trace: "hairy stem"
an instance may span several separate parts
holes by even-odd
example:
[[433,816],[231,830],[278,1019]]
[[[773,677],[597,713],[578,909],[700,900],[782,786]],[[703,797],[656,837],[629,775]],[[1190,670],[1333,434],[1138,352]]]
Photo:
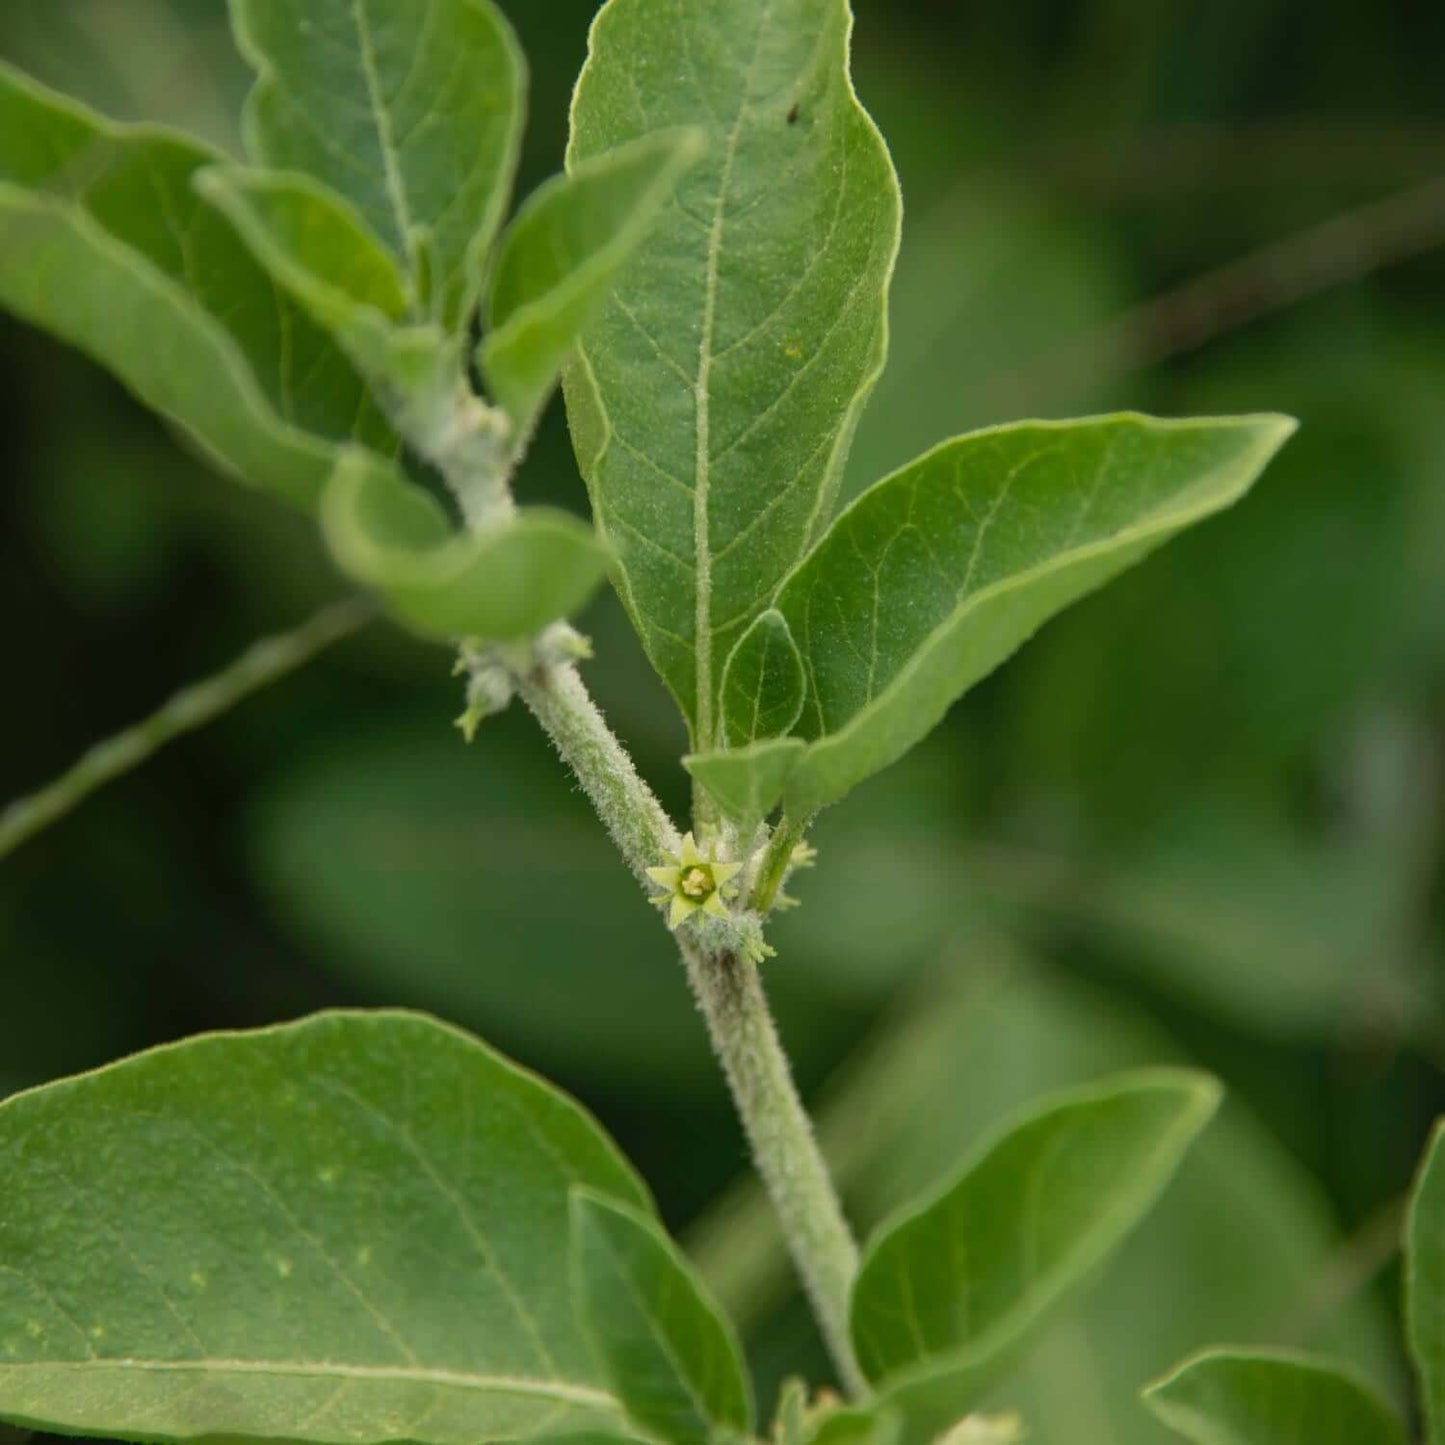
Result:
[[690,979],[738,1109],[757,1168],[773,1204],[790,1251],[843,1384],[854,1398],[866,1397],[869,1389],[854,1356],[848,1325],[849,1297],[858,1266],[858,1251],[792,1076],[755,966],[731,953],[713,954],[683,939],[681,944]]
[[[847,1325],[848,1299],[859,1255],[796,1088],[769,1010],[756,967],[734,948],[712,945],[688,924],[677,934],[689,976],[738,1109],[759,1173],[767,1188],[844,1385],[856,1396],[868,1392],[851,1347]],[[592,700],[574,664],[563,663],[520,669],[515,678],[518,691],[575,773],[634,874],[648,887],[645,871],[681,846],[676,831]]]
[[[688,974],[742,1120],[759,1173],[769,1193],[843,1384],[857,1398],[869,1391],[852,1349],[848,1326],[849,1296],[858,1265],[858,1253],[777,1034],[755,965],[745,955],[748,925],[754,942],[761,943],[758,918],[751,913],[702,935],[690,921],[678,936]],[[536,646],[530,659],[506,662],[517,691],[572,770],[637,880],[652,891],[646,870],[681,850],[679,833],[600,712],[573,662],[548,660],[544,646]],[[451,448],[445,470],[472,526],[486,525],[511,499],[499,454],[484,446]],[[767,898],[774,899],[798,838],[775,840]],[[446,435],[469,436],[464,417],[457,417]],[[486,427],[477,422],[472,434],[485,443]],[[711,803],[703,799],[702,818]]]
[[323,650],[358,631],[377,614],[374,606],[368,599],[352,598],[326,607],[291,632],[256,642],[223,671],[181,690],[148,718],[90,748],[69,770],[39,792],[10,804],[0,815],[0,859],[81,804],[98,789],[141,764],[174,739],[202,727],[254,693],[302,667]]

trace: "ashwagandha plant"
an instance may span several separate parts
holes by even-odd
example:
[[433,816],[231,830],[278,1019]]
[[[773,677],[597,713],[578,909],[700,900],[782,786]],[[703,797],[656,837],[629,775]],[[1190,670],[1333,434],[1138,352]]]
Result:
[[[466,731],[518,697],[553,740],[675,940],[847,1399],[789,1385],[771,1430],[779,1445],[1010,1439],[1012,1424],[970,1413],[1051,1312],[1146,1213],[1218,1102],[1212,1079],[1176,1069],[1123,1076],[1046,1101],[858,1251],[819,1153],[764,1000],[767,933],[817,813],[902,754],[1051,615],[1246,490],[1293,427],[1279,415],[1164,422],[1137,415],[998,427],[945,442],[834,513],[840,473],[861,408],[882,367],[901,200],[887,151],[849,83],[847,0],[609,0],[597,16],[572,108],[567,168],[506,219],[527,90],[522,55],[489,0],[231,0],[238,42],[255,70],[243,166],[167,129],[112,124],[10,70],[0,71],[0,301],[105,364],[225,470],[311,513],[337,566],[411,630],[453,647],[466,680]],[[581,1108],[469,1037],[415,1014],[337,1012],[261,1032],[200,1038],[10,1099],[0,1110],[0,1419],[45,1430],[159,1440],[242,1439],[443,1445],[558,1436],[698,1444],[750,1438],[760,1426],[734,1333],[660,1226],[644,1185]],[[686,832],[667,816],[592,702],[577,668],[590,649],[568,622],[608,574],[688,726],[695,809]],[[361,623],[371,604],[351,602],[248,654],[0,820],[5,852],[115,773]],[[514,500],[513,482],[540,414],[560,378],[594,523]]]

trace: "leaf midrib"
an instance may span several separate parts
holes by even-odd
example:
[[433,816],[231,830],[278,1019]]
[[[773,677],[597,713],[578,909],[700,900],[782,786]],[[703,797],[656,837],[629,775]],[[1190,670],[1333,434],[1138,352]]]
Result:
[[372,109],[389,197],[401,237],[408,266],[415,275],[416,268],[415,243],[416,231],[400,165],[400,155],[392,131],[390,113],[384,102],[379,74],[377,70],[370,22],[365,7],[366,0],[351,0],[352,21],[357,33],[360,63]]
[[356,1365],[326,1361],[280,1361],[210,1357],[176,1360],[104,1357],[95,1359],[0,1365],[0,1381],[9,1375],[107,1371],[112,1370],[161,1373],[226,1373],[284,1377],[428,1385],[484,1393],[500,1393],[533,1396],[615,1411],[622,1409],[616,1397],[605,1391],[556,1378],[482,1374],[420,1366]]
[[754,78],[765,36],[772,21],[773,0],[769,0],[761,15],[749,64],[744,72],[738,108],[727,138],[708,246],[704,275],[704,299],[695,396],[695,471],[693,495],[695,570],[694,662],[696,674],[696,747],[702,751],[713,746],[712,698],[711,567],[709,512],[710,478],[710,379],[714,357],[717,299],[726,208],[735,158],[748,112]]

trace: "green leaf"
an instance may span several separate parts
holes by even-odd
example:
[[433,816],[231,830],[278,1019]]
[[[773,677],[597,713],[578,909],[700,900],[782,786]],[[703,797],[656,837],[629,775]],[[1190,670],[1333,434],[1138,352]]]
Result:
[[1202,1353],[1144,1392],[1145,1403],[1162,1422],[1196,1445],[1406,1445],[1406,1433],[1399,1418],[1371,1389],[1333,1363],[1293,1354],[1222,1350]]
[[781,738],[758,742],[742,748],[686,755],[683,761],[688,772],[702,784],[728,817],[746,827],[761,821],[776,805],[806,746],[800,739]]
[[213,166],[196,175],[196,189],[230,220],[257,259],[317,324],[331,334],[372,386],[394,408],[403,404],[413,383],[441,374],[450,352],[437,329],[408,323],[416,307],[409,280],[350,203],[304,175],[256,170],[238,166]]
[[803,661],[784,616],[771,608],[759,616],[730,652],[724,671],[721,698],[721,711],[725,742],[735,747],[787,734],[801,716],[806,688]]
[[481,533],[455,532],[438,503],[385,462],[358,448],[344,454],[322,501],[323,532],[338,563],[352,578],[381,592],[395,615],[422,633],[444,639],[515,640],[531,636],[549,622],[571,614],[589,598],[604,576],[608,557],[590,529],[571,514],[548,508],[528,508]]
[[499,251],[489,302],[490,330],[480,351],[480,364],[494,399],[508,412],[519,440],[527,438],[581,332],[596,316],[609,291],[674,195],[680,177],[701,157],[702,133],[694,130],[649,135],[576,166],[569,175],[554,178],[529,197],[510,226]]
[[165,1440],[231,1435],[351,1445],[400,1439],[445,1445],[595,1428],[614,1433],[622,1423],[573,1316],[567,1265],[569,1190],[579,1184],[638,1210],[649,1207],[643,1187],[593,1120],[567,1098],[464,1034],[418,1015],[336,1013],[257,1033],[206,1036],[14,1098],[0,1107],[0,1167],[11,1184],[0,1212],[0,1418],[49,1430]]
[[640,1426],[677,1445],[697,1445],[751,1433],[754,1415],[751,1387],[734,1331],[696,1279],[690,1266],[651,1218],[613,1200],[577,1189],[573,1194],[572,1239],[578,1308],[583,1322],[628,1413]]
[[1430,1445],[1440,1445],[1445,1439],[1445,1161],[1445,1121],[1436,1125],[1413,1191],[1405,1240],[1405,1316],[1410,1351],[1420,1380],[1423,1411],[1428,1424]]
[[851,1329],[860,1364],[883,1398],[908,1417],[910,1439],[934,1433],[966,1412],[1053,1310],[1124,1238],[1152,1206],[1217,1106],[1221,1089],[1211,1078],[1184,1070],[1153,1070],[1130,1074],[1052,1098],[992,1143],[935,1197],[881,1229],[866,1250],[853,1295]]
[[1065,423],[1023,423],[980,431],[946,443],[870,489],[842,514],[777,595],[776,608],[786,617],[806,659],[810,688],[798,731],[811,742],[786,787],[789,806],[798,816],[839,799],[860,781],[894,761],[933,728],[953,701],[1007,658],[1049,617],[1125,569],[1181,530],[1238,500],[1294,429],[1293,421],[1277,416],[1171,421],[1123,415]]
[[8,69],[0,69],[0,303],[73,344],[116,373],[142,401],[181,425],[225,468],[302,506],[313,505],[334,460],[334,441],[354,437],[384,451],[395,445],[352,366],[327,337],[281,295],[225,220],[193,191],[193,178],[220,157],[192,139],[154,127],[113,125]]
[[259,75],[246,114],[247,148],[256,164],[308,173],[348,199],[404,267],[422,319],[456,332],[464,326],[480,293],[486,262],[508,202],[524,122],[526,66],[509,24],[488,0],[337,0],[231,0],[238,44]]
[[826,523],[858,414],[881,368],[886,345],[886,290],[898,241],[899,195],[885,146],[853,91],[847,68],[851,18],[846,0],[733,0],[674,6],[646,0],[609,0],[597,17],[573,106],[569,165],[574,167],[636,138],[683,125],[703,125],[708,147],[589,332],[565,378],[570,423],[599,526],[618,558],[621,594],[650,657],[680,703],[699,752],[718,744],[717,696],[726,655]]

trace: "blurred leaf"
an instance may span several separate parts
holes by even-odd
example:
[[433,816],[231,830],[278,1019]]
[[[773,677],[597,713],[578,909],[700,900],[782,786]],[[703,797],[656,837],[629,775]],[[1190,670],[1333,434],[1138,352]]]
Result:
[[1005,1368],[1050,1312],[1102,1261],[1149,1210],[1219,1102],[1220,1087],[1207,1077],[1176,1070],[1125,1076],[1044,1103],[994,1143],[937,1197],[879,1231],[867,1248],[853,1294],[851,1328],[861,1365],[887,1401],[904,1411],[912,1438],[929,1437],[978,1403],[982,1389]]
[[392,442],[355,373],[326,337],[284,301],[229,227],[191,188],[195,173],[218,158],[195,141],[153,128],[113,126],[8,69],[0,68],[0,235],[0,302],[78,347],[111,369],[146,403],[186,428],[214,458],[242,477],[307,507],[313,503],[335,451],[322,438],[356,437],[386,449]]
[[701,131],[650,134],[573,166],[569,174],[550,180],[528,199],[509,228],[498,253],[489,302],[489,330],[480,350],[480,365],[494,399],[509,413],[519,442],[531,434],[538,415],[584,328],[595,318],[614,284],[674,196],[678,182],[705,149]]
[[705,127],[708,156],[684,178],[675,205],[645,243],[566,377],[569,419],[599,528],[617,553],[622,595],[650,657],[684,710],[698,750],[715,747],[721,664],[828,516],[862,401],[881,368],[886,339],[886,288],[897,244],[900,196],[885,147],[852,90],[848,74],[849,7],[844,0],[742,0],[725,7],[660,8],[646,0],[610,0],[597,17],[573,106],[569,166],[641,136],[685,124]]
[[733,1329],[702,1290],[687,1262],[652,1220],[606,1197],[575,1189],[572,1196],[572,1246],[579,1312],[614,1389],[629,1415],[645,1429],[677,1445],[698,1445],[752,1432],[754,1413],[751,1388]]
[[1278,416],[1166,423],[1124,415],[1069,423],[1025,423],[951,440],[868,491],[841,515],[781,590],[776,601],[804,652],[810,684],[801,727],[812,743],[787,784],[788,807],[800,816],[837,799],[924,737],[958,696],[1002,662],[1049,617],[1131,565],[1181,530],[1237,500],[1294,428]]
[[1438,1123],[1426,1152],[1413,1192],[1406,1234],[1405,1312],[1409,1348],[1419,1377],[1423,1407],[1431,1445],[1439,1445],[1445,1437],[1445,1307],[1445,1174],[1445,1127]]
[[395,468],[355,448],[344,455],[322,501],[324,535],[340,565],[355,580],[380,591],[398,617],[427,636],[508,641],[531,636],[549,622],[570,615],[586,601],[603,579],[608,559],[589,527],[570,514],[547,508],[528,508],[483,532],[455,532],[439,506]]
[[[1334,1036],[1367,1020],[1400,1031],[1423,1002],[1399,928],[1398,860],[1382,852],[1379,840],[1334,839],[1316,842],[1289,832],[1275,820],[1235,810],[1196,808],[1152,831],[1147,844],[1116,864],[1098,855],[1088,862],[1064,863],[1060,875],[1037,886],[1038,901],[1099,939],[1117,966],[1158,980],[1192,1004],[1249,1031],[1303,1038]],[[1011,871],[1005,863],[999,874],[1005,892]]]
[[0,1150],[23,1165],[27,1186],[6,1199],[0,1239],[0,1332],[12,1345],[0,1370],[0,1415],[34,1427],[179,1440],[228,1434],[353,1444],[398,1436],[445,1445],[620,1422],[573,1317],[567,1268],[568,1192],[576,1183],[645,1210],[646,1191],[597,1125],[572,1101],[465,1035],[417,1015],[332,1014],[258,1033],[205,1036],[10,1100],[0,1111]]
[[247,107],[247,148],[256,164],[308,173],[348,199],[405,269],[422,316],[453,332],[465,326],[481,287],[488,256],[507,207],[525,118],[526,68],[510,26],[490,0],[438,0],[421,15],[409,0],[230,0],[239,45],[259,76]]
[[1405,1445],[1406,1435],[1399,1418],[1375,1394],[1336,1365],[1322,1360],[1257,1352],[1211,1351],[1190,1361],[1145,1391],[1145,1402],[1159,1419],[1196,1445]]

